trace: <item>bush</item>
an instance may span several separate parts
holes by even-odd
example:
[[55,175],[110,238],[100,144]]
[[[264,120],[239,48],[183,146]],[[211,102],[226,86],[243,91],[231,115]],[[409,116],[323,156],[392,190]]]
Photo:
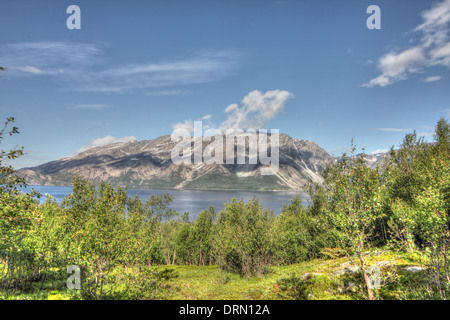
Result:
[[273,259],[273,251],[271,245],[272,241],[270,232],[273,221],[273,213],[263,209],[259,204],[258,200],[255,198],[246,204],[242,200],[238,202],[234,199],[226,205],[225,209],[219,213],[218,223],[214,231],[213,248],[214,246],[214,257],[219,267],[224,270],[234,272],[249,277],[257,275],[259,276],[269,271],[269,267]]

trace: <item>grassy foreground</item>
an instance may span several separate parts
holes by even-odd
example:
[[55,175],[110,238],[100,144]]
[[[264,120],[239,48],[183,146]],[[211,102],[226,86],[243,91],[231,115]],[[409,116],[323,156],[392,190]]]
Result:
[[[293,299],[308,300],[354,300],[367,299],[362,275],[350,264],[348,258],[340,258],[325,260],[315,260],[286,266],[272,267],[265,276],[248,278],[232,273],[223,271],[215,266],[161,266],[156,270],[171,270],[175,276],[167,280],[162,287],[163,295],[158,299],[179,300],[289,300]],[[369,255],[369,265],[378,265],[380,269],[380,289],[375,290],[378,299],[421,299],[426,298],[426,271],[408,271],[405,267],[420,266],[424,262],[423,257],[418,253],[410,253],[376,252]],[[6,296],[0,293],[0,298],[4,299],[37,300],[67,300],[77,298],[73,291],[66,289],[65,283],[56,285],[49,280],[44,283],[42,291],[37,288],[27,293]]]

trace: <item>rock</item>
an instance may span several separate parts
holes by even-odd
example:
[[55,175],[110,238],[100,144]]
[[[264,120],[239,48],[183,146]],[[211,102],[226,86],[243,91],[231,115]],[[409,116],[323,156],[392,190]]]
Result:
[[342,270],[338,270],[332,273],[332,275],[340,275],[345,273],[345,271],[343,268]]
[[379,261],[375,263],[375,266],[383,267],[385,266],[392,265],[396,265],[396,263],[392,261],[393,262],[389,261]]
[[319,276],[323,274],[321,273],[307,273],[303,274],[301,278],[303,279],[301,280],[306,280],[306,279],[311,277],[314,276]]
[[349,267],[345,268],[345,272],[351,274],[353,274],[357,272],[360,268],[357,266],[352,266],[354,267]]
[[339,269],[333,272],[332,275],[340,275],[345,273],[352,274],[356,273],[360,268],[357,266],[350,266],[350,263],[346,263],[339,265],[344,268],[340,269]]
[[424,270],[425,270],[425,268],[418,266],[409,266],[404,269],[411,272],[418,272]]
[[305,280],[311,276],[311,274],[310,273],[306,273],[302,275],[301,278],[303,280]]

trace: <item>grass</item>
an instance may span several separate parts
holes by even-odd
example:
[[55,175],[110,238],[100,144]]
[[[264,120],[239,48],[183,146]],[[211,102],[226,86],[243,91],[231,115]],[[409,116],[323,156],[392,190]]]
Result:
[[[285,266],[273,266],[265,276],[249,278],[221,270],[216,266],[159,266],[158,270],[171,269],[177,276],[168,280],[165,284],[168,289],[165,298],[171,300],[273,300],[296,299],[331,300],[365,299],[365,291],[361,274],[344,272],[348,258],[339,258],[326,260],[316,260]],[[424,271],[413,273],[405,270],[405,266],[420,265],[422,258],[418,253],[402,253],[398,255],[392,252],[387,252],[372,255],[368,260],[368,266],[381,261],[395,261],[393,267],[386,266],[382,267],[382,277],[385,283],[376,293],[380,299],[413,299],[418,297],[414,294],[424,279]],[[53,300],[64,300],[71,299],[73,293],[65,287],[65,282],[56,285],[46,282],[42,291],[37,290],[39,283],[30,292],[7,296],[0,292],[0,299],[36,300],[40,299]]]
[[[170,285],[176,290],[168,299],[183,300],[275,300],[301,298],[290,293],[291,286],[285,284],[294,279],[302,279],[299,285],[308,284],[304,291],[310,295],[302,298],[321,300],[364,299],[364,291],[347,290],[351,281],[363,287],[360,274],[356,273],[352,275],[345,274],[339,275],[333,275],[335,271],[343,270],[342,265],[349,261],[345,258],[327,260],[316,260],[285,266],[272,267],[269,273],[260,277],[247,278],[231,273],[222,271],[215,266],[171,266],[180,276],[170,281]],[[401,279],[408,281],[411,277],[420,278],[420,273],[414,274],[403,270],[406,266],[419,264],[419,260],[413,254],[403,253],[397,257],[392,251],[375,256],[370,260],[369,265],[381,261],[395,261],[395,266]],[[397,284],[401,282],[395,282],[397,286],[390,286],[390,291],[380,289],[381,298],[398,299],[405,298],[401,295],[406,286]],[[307,278],[309,273],[310,279],[303,280],[302,278]],[[386,274],[389,268],[384,268]]]

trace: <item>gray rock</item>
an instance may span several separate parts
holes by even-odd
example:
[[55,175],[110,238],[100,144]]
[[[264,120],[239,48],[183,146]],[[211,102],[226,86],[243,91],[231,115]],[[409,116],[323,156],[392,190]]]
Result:
[[339,270],[338,270],[332,273],[332,275],[340,275],[345,273],[345,270],[343,269]]
[[425,270],[425,268],[418,266],[409,266],[404,269],[411,272],[418,272],[424,270]]
[[332,275],[340,275],[345,273],[349,274],[353,274],[357,272],[360,268],[357,266],[351,266],[350,263],[346,263],[339,265],[344,268],[342,268],[337,270],[332,273]]
[[301,280],[304,280],[308,278],[308,277],[315,276],[319,276],[323,274],[321,273],[307,273],[303,274],[301,278],[303,279]]
[[379,261],[374,264],[377,266],[382,267],[392,265],[396,265],[396,263],[392,261],[393,262],[389,261]]
[[357,272],[360,268],[357,266],[352,266],[354,267],[349,267],[345,268],[345,272],[351,274],[353,274]]

